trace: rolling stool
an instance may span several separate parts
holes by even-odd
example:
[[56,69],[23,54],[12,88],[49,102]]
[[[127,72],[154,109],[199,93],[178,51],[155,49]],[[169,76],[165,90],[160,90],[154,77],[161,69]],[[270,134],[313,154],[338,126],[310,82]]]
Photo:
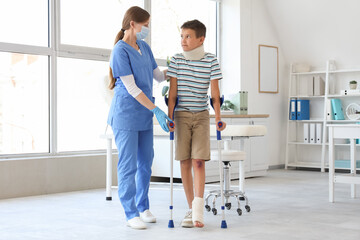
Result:
[[[224,150],[221,151],[222,155],[223,168],[224,184],[224,188],[225,206],[229,211],[231,208],[231,204],[228,198],[235,197],[238,205],[237,212],[240,217],[242,215],[242,211],[240,207],[240,200],[245,200],[245,210],[249,213],[251,209],[248,203],[248,199],[245,194],[244,188],[245,172],[244,160],[246,159],[246,153],[244,150],[244,139],[251,138],[249,137],[263,136],[266,134],[267,130],[265,126],[261,125],[227,125],[225,130],[221,132],[223,137],[229,137],[232,139],[224,141]],[[230,183],[231,180],[230,175],[230,162],[234,162],[239,161],[239,191],[235,191],[230,189],[231,184]],[[207,211],[212,211],[215,216],[217,213],[216,204],[215,206],[216,200],[221,194],[220,190],[214,190],[209,192],[205,199],[205,207]],[[231,141],[231,140],[240,138],[240,150],[231,150],[229,146]],[[218,152],[212,149],[211,154],[211,161],[218,161]],[[213,207],[211,208],[208,203],[211,196],[214,196],[212,203]],[[212,125],[211,127],[210,134],[215,133],[215,129],[216,127]]]

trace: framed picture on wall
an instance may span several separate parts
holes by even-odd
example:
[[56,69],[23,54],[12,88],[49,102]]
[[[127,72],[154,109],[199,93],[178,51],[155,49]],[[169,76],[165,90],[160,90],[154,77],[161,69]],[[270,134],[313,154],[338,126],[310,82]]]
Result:
[[279,93],[279,88],[278,53],[278,47],[274,46],[264,45],[259,45],[258,53],[259,55],[258,59],[259,67],[258,65],[259,70],[258,72],[259,78],[258,87],[259,93]]

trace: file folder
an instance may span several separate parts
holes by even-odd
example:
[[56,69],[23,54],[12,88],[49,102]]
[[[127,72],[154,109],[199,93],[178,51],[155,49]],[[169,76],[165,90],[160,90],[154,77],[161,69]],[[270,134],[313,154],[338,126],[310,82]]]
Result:
[[342,104],[340,99],[331,99],[331,104],[334,117],[334,120],[342,120],[346,119],[344,117],[343,111]]
[[316,143],[322,143],[322,123],[317,123],[316,126],[316,135],[315,133],[316,137]]
[[290,114],[289,119],[292,120],[296,120],[297,118],[297,113],[296,106],[297,108],[296,103],[296,99],[291,99],[290,102],[290,112],[289,110]]
[[315,123],[310,123],[309,126],[309,142],[312,143],[316,143],[316,128]]
[[308,120],[310,119],[309,104],[309,100],[305,100],[301,99],[302,100],[297,100],[297,120]]
[[309,125],[308,123],[304,123],[303,125],[304,139],[304,143],[309,143]]
[[326,109],[327,117],[326,115],[327,120],[333,120],[334,118],[334,117],[331,104],[331,100],[329,99],[328,99],[327,98]]

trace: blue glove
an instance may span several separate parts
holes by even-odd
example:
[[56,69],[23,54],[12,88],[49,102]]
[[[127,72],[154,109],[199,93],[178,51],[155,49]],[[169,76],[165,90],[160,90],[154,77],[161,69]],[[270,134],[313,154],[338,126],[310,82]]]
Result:
[[160,125],[164,131],[169,132],[168,126],[166,120],[171,121],[172,121],[160,108],[156,107],[155,108],[151,110],[155,115]]

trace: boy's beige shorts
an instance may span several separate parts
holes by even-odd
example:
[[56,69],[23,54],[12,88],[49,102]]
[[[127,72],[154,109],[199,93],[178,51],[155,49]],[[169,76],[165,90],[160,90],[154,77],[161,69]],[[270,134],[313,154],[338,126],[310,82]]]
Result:
[[175,112],[175,145],[175,159],[178,160],[197,159],[201,159],[206,161],[210,160],[210,124],[209,111],[205,110],[200,112],[178,111]]

